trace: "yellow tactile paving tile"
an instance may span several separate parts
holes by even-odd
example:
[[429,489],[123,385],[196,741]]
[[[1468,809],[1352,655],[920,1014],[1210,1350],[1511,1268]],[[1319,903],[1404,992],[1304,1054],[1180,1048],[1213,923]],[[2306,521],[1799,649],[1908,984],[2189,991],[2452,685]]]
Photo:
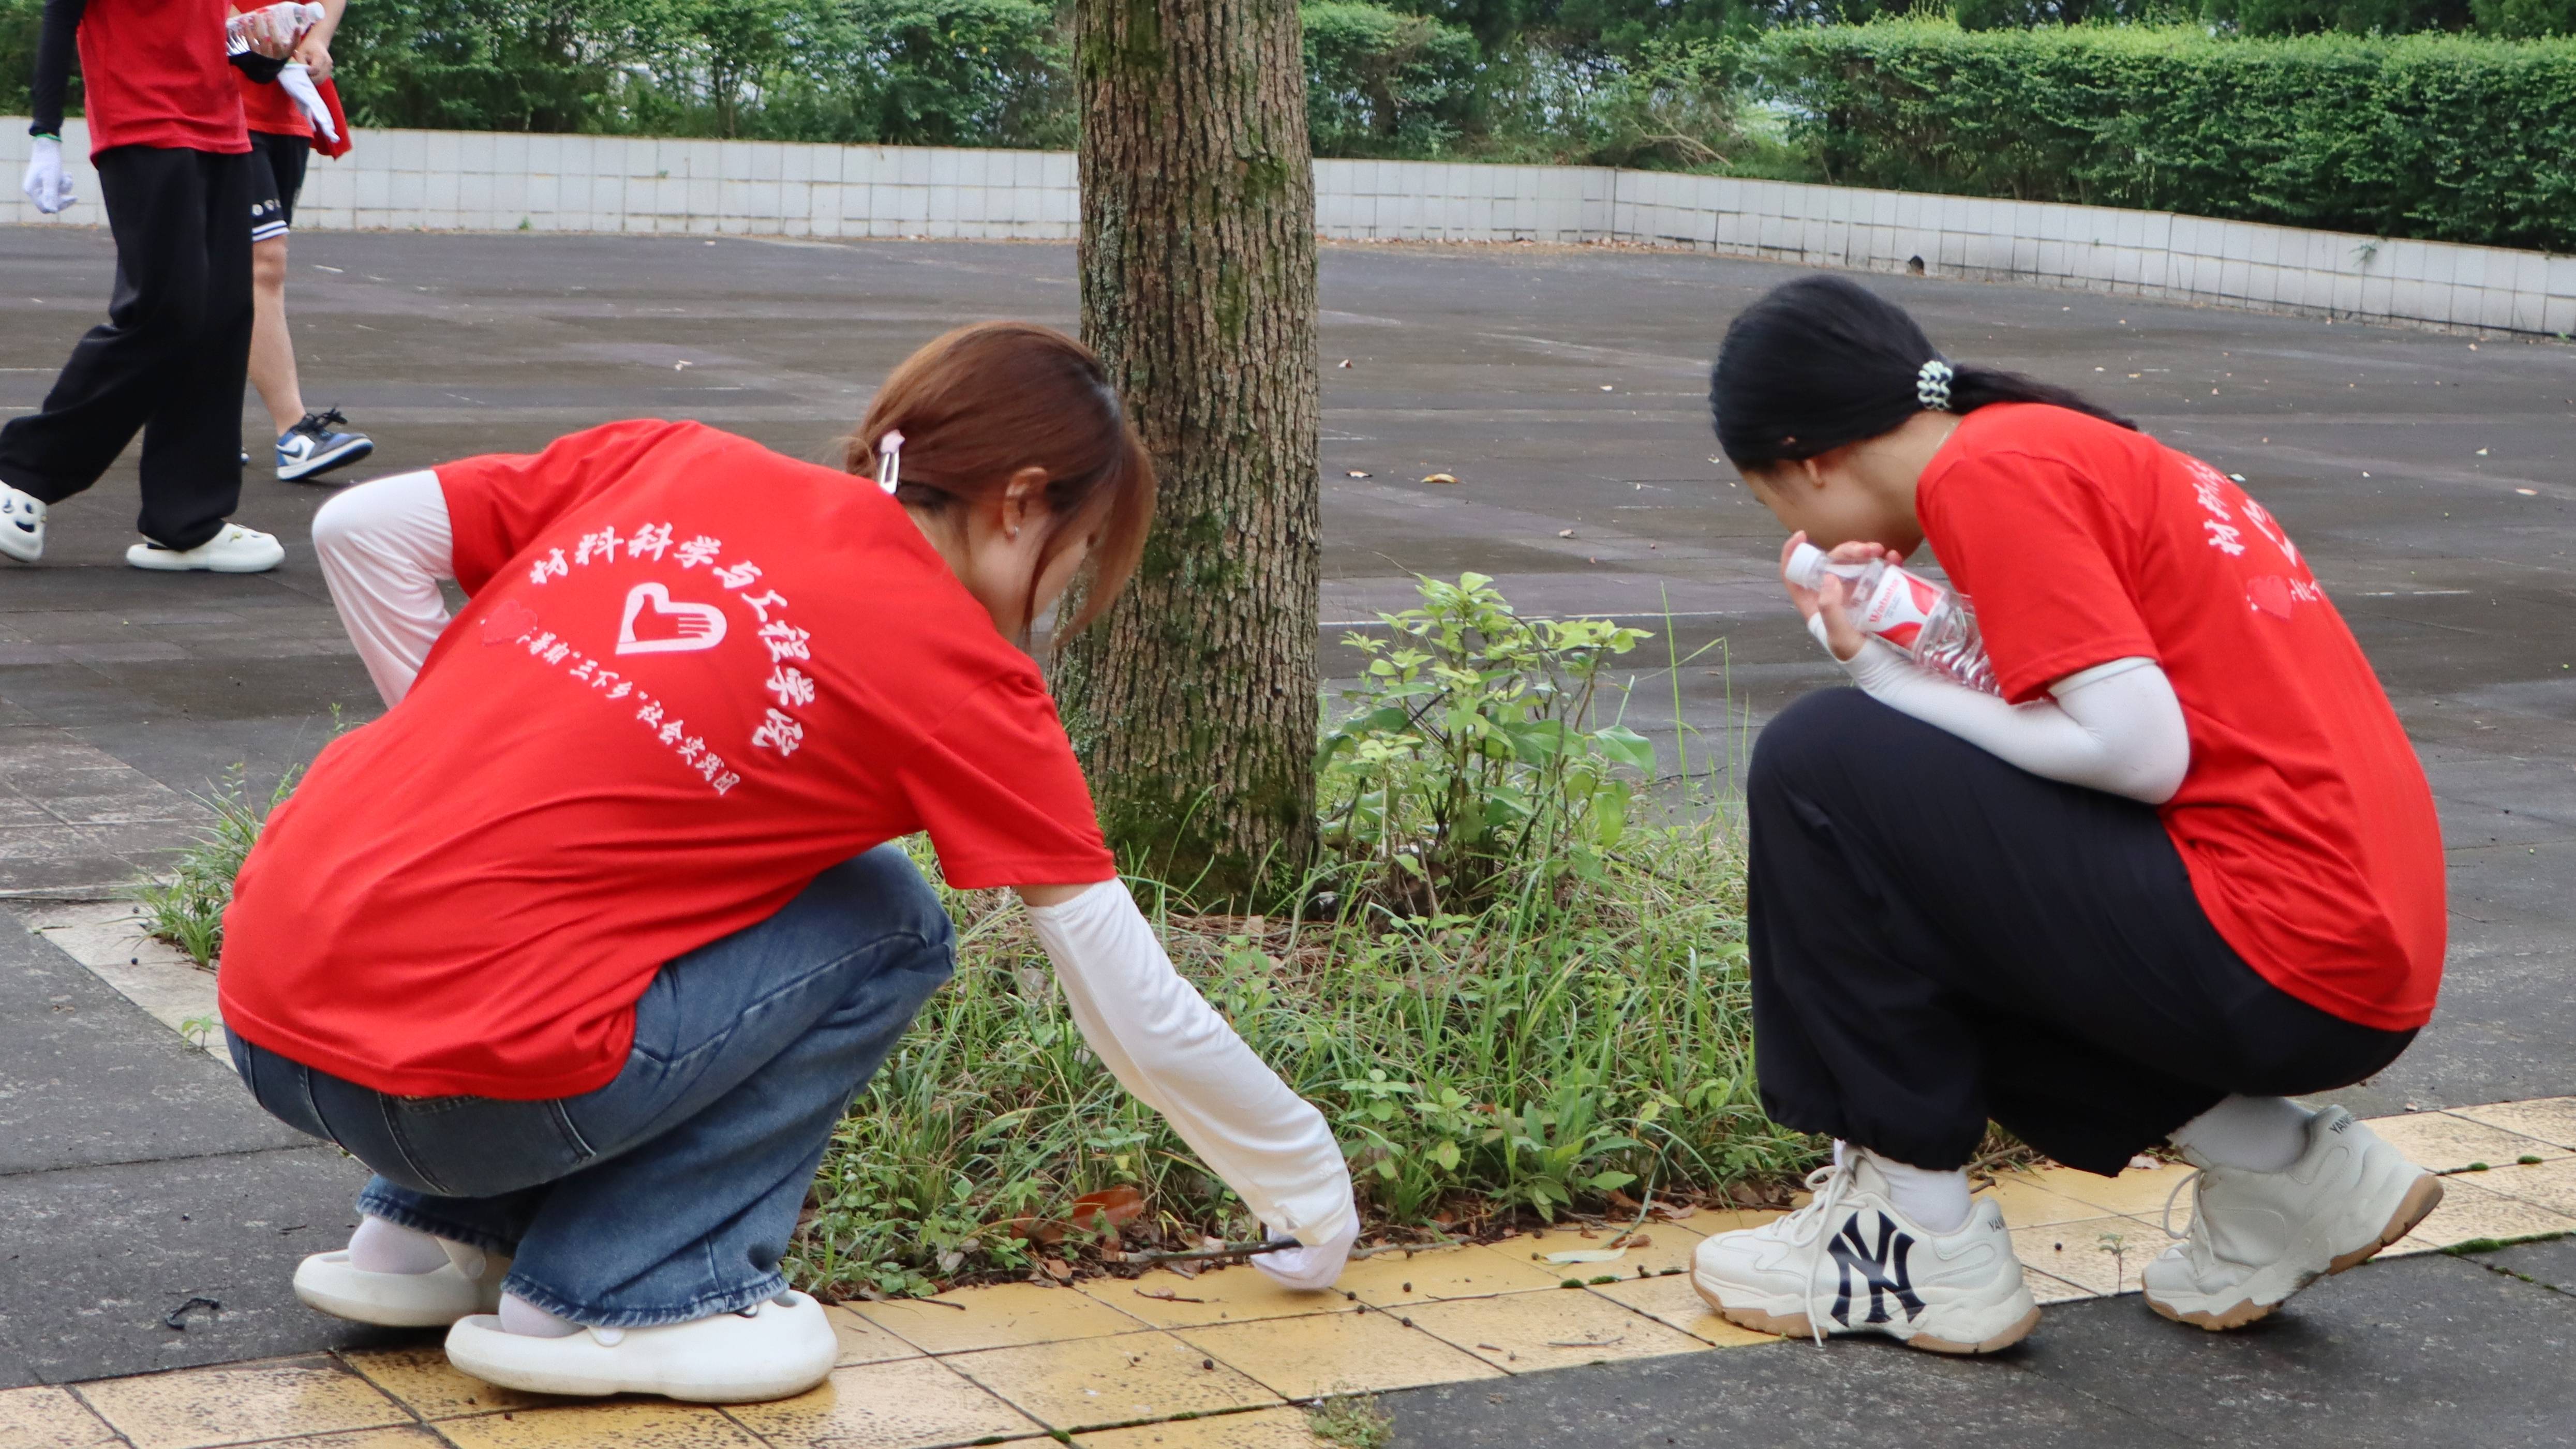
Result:
[[797,1398],[773,1403],[733,1406],[726,1412],[776,1449],[914,1449],[1041,1436],[1045,1428],[937,1360],[917,1358],[836,1369],[824,1386]]
[[2449,1109],[2452,1114],[2543,1140],[2563,1149],[2576,1150],[2576,1097],[2558,1097],[2518,1102]]
[[1413,1254],[1386,1254],[1349,1265],[1337,1286],[1361,1302],[1379,1307],[1556,1287],[1566,1278],[1578,1275],[1573,1269],[1533,1263],[1507,1243],[1503,1248],[1472,1246],[1435,1249]]
[[615,1402],[571,1407],[512,1412],[442,1422],[437,1430],[459,1449],[589,1449],[613,1445],[620,1449],[762,1449],[758,1439],[715,1409],[658,1402]]
[[922,1351],[891,1332],[870,1322],[845,1306],[827,1306],[825,1312],[835,1331],[840,1346],[836,1366],[844,1367],[919,1356]]
[[2059,1173],[2018,1170],[1999,1175],[1995,1183],[1977,1194],[1998,1202],[2008,1226],[2015,1228],[2040,1226],[2100,1216],[2105,1210],[2100,1205],[2072,1196]]
[[1007,1284],[951,1293],[933,1301],[867,1302],[849,1305],[865,1320],[928,1352],[942,1354],[1093,1337],[1144,1330],[1151,1324],[1076,1290],[1025,1284]]
[[33,1387],[0,1391],[0,1449],[84,1449],[114,1441],[114,1431],[63,1388]]
[[1182,1340],[1287,1398],[1304,1399],[1339,1392],[1371,1392],[1503,1376],[1500,1370],[1380,1311],[1356,1311],[1177,1330]]
[[1291,1408],[1265,1410],[1076,1435],[1073,1442],[1084,1449],[1333,1449],[1310,1430],[1305,1410]]
[[1250,1266],[1232,1266],[1187,1277],[1167,1269],[1149,1272],[1131,1280],[1099,1279],[1081,1285],[1081,1292],[1158,1327],[1185,1327],[1346,1310],[1350,1302],[1338,1291],[1307,1292],[1283,1288]]
[[500,1411],[558,1406],[575,1401],[500,1388],[467,1375],[450,1366],[443,1347],[434,1344],[398,1349],[343,1352],[343,1360],[389,1396],[424,1419],[433,1420]]
[[2477,1184],[2499,1193],[2533,1203],[2561,1214],[2576,1215],[2576,1158],[2561,1158],[2538,1165],[2500,1168],[2473,1176]]
[[2527,1155],[2546,1158],[2566,1157],[2569,1151],[2543,1140],[2448,1112],[2426,1112],[2370,1121],[2366,1125],[2420,1166],[2436,1172],[2452,1172],[2482,1162],[2492,1167],[2511,1165]]
[[2009,1230],[2016,1254],[2025,1267],[2100,1295],[2136,1291],[2140,1286],[2139,1272],[2169,1245],[2170,1240],[2152,1224],[2125,1217],[2106,1216]]
[[1147,1333],[1001,1349],[947,1357],[941,1361],[1049,1428],[1068,1431],[1278,1405],[1282,1398],[1208,1354],[1164,1333]]
[[2445,1192],[2441,1203],[2411,1234],[2381,1251],[2380,1257],[2393,1257],[2435,1251],[2467,1242],[2491,1239],[2509,1239],[2576,1231],[2576,1216],[2558,1213],[2524,1200],[2489,1190],[2476,1179],[2495,1177],[2495,1173],[2454,1175],[2443,1180]]
[[1735,1325],[1708,1308],[1692,1286],[1688,1274],[1672,1274],[1594,1287],[1587,1290],[1713,1345],[1727,1347],[1779,1342],[1775,1336],[1753,1332]]
[[[2167,1164],[2153,1169],[2134,1167],[2108,1178],[2063,1167],[2052,1167],[2030,1175],[2037,1179],[2037,1186],[2049,1193],[2090,1206],[2096,1213],[2139,1217],[2153,1223],[2163,1211],[2169,1198],[2174,1202],[2174,1227],[2181,1231],[2188,1223],[2191,1195],[2186,1187],[2177,1198],[2174,1188],[2194,1175],[2189,1166]],[[2014,1217],[2008,1207],[2006,1215],[2008,1227],[2041,1226],[2039,1222]]]
[[1709,1343],[1593,1293],[1559,1290],[1415,1305],[1397,1311],[1413,1325],[1508,1372],[1524,1372],[1583,1364],[1709,1351]]
[[82,1384],[76,1392],[137,1449],[193,1449],[410,1423],[412,1416],[371,1384],[326,1356],[180,1371]]
[[447,1443],[427,1428],[415,1426],[359,1430],[333,1434],[264,1441],[240,1449],[448,1449]]
[[2026,1286],[2031,1293],[2035,1303],[2044,1306],[2052,1304],[2078,1301],[2104,1296],[2091,1290],[2036,1270],[2025,1264],[2023,1274]]

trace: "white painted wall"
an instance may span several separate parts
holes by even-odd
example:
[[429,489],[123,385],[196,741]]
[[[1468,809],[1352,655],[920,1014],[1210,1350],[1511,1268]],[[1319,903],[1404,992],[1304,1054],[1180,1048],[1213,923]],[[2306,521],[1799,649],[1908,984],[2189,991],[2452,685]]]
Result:
[[[2499,248],[2366,237],[2163,213],[1592,168],[1331,160],[1316,163],[1319,233],[1336,240],[1634,242],[1819,266],[1902,272],[1918,256],[1931,275],[2002,280],[2241,307],[2524,332],[2576,333],[2576,258]],[[769,235],[834,238],[1071,239],[1080,218],[1075,160],[1069,153],[393,130],[365,132],[345,161],[314,160],[295,224],[304,229],[512,230]],[[102,218],[79,122],[65,136],[82,199],[54,224],[97,224]],[[0,117],[0,178],[15,178],[27,155],[23,121]],[[0,196],[0,222],[46,222],[14,188]]]

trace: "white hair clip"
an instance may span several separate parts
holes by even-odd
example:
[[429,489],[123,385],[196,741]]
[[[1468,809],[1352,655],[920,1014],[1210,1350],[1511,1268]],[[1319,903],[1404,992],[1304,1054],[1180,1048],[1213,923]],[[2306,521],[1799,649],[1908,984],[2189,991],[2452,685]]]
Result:
[[1919,405],[1924,409],[1947,412],[1952,409],[1951,389],[1955,373],[1950,365],[1938,358],[1925,361],[1917,373],[1916,394]]
[[876,481],[885,493],[892,495],[898,489],[902,448],[906,439],[900,430],[889,430],[879,440],[876,447],[878,469]]

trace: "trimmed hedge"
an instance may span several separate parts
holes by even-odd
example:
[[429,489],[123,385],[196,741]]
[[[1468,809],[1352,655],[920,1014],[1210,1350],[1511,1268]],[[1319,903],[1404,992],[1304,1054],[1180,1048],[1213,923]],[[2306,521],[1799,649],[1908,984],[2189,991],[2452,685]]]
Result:
[[1793,127],[1834,183],[2168,210],[2362,233],[2576,251],[2576,41],[2509,42],[2451,37],[2218,39],[2196,30],[2141,27],[1965,32],[1942,22],[1776,31],[1755,41],[1761,86],[1794,113]]

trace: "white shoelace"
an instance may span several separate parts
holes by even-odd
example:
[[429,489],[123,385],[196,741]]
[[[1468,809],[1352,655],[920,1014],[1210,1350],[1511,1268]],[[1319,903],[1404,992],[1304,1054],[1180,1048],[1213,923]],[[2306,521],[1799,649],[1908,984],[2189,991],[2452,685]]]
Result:
[[[1851,1165],[1827,1165],[1809,1172],[1804,1182],[1812,1197],[1809,1204],[1772,1224],[1784,1241],[1801,1250],[1811,1247],[1819,1236],[1833,1230],[1835,1217],[1849,1191],[1855,1174]],[[1818,1279],[1811,1262],[1806,1271],[1802,1288],[1802,1301],[1816,1345],[1824,1346],[1826,1336],[1820,1324]]]

